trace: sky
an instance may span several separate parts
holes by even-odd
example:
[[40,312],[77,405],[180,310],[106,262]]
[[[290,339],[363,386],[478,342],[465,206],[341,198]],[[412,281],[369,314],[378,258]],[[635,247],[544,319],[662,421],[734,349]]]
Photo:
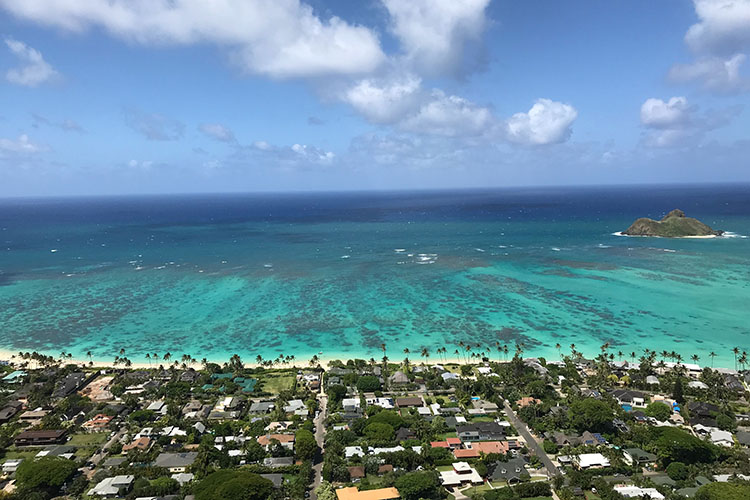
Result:
[[750,0],[616,0],[612,2],[523,0],[0,0],[0,196],[396,189],[667,183],[750,182]]

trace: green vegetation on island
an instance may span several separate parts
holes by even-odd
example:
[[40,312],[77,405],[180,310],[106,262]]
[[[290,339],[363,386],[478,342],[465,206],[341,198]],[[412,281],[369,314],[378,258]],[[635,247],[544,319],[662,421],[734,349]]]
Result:
[[715,230],[702,222],[694,218],[686,217],[684,211],[677,209],[671,211],[659,221],[648,218],[638,218],[629,228],[622,232],[622,235],[635,236],[667,237],[671,238],[704,236],[721,236],[724,232],[720,230]]

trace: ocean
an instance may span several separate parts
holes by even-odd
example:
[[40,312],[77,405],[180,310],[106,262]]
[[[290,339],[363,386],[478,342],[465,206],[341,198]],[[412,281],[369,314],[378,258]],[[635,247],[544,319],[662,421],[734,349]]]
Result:
[[[586,355],[598,355],[601,345],[608,342],[617,360],[646,349],[676,351],[687,361],[696,353],[702,365],[733,366],[732,348],[750,349],[750,237],[750,185],[597,188],[539,188],[449,191],[104,197],[0,200],[0,348],[7,351],[67,352],[78,358],[110,361],[124,348],[130,361],[144,363],[146,353],[222,361],[237,353],[246,361],[294,355],[299,364],[318,354],[322,358],[382,358],[382,343],[390,360],[421,360],[420,351],[427,347],[430,361],[441,360],[437,347],[454,357],[456,348],[503,359],[496,345],[507,345],[510,357],[520,344],[524,355],[554,358],[569,352],[571,344]],[[614,235],[640,216],[658,218],[676,207],[718,229],[730,231],[732,237],[709,239],[632,238]]]

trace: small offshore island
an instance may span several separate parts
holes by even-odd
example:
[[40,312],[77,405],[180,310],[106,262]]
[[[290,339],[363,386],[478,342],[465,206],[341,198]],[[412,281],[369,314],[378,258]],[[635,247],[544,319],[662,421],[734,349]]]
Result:
[[639,218],[626,230],[621,233],[622,235],[633,236],[665,237],[672,238],[699,237],[715,237],[724,235],[724,231],[720,230],[715,230],[702,222],[694,218],[686,217],[685,213],[679,209],[675,209],[671,211],[659,221],[648,218]]

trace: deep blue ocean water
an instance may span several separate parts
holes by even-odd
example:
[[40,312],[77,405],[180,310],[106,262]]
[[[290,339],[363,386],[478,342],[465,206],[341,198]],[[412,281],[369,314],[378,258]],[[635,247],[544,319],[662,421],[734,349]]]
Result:
[[[558,356],[557,343],[595,355],[605,341],[626,355],[647,348],[680,352],[686,360],[695,353],[708,365],[708,352],[717,352],[716,364],[733,365],[732,347],[750,348],[750,238],[750,189],[749,185],[598,188],[557,188],[411,192],[161,196],[0,200],[0,349],[70,353],[109,361],[124,347],[130,360],[144,362],[146,352],[223,360],[235,352],[248,360],[293,354],[300,360],[322,352],[324,357],[380,357],[383,342],[391,359],[402,359],[404,347],[415,353],[427,346],[434,361],[438,346],[453,354],[460,341],[498,357],[496,345],[524,345],[524,355]],[[613,235],[641,216],[659,218],[674,207],[737,236],[708,240],[631,238]]]

